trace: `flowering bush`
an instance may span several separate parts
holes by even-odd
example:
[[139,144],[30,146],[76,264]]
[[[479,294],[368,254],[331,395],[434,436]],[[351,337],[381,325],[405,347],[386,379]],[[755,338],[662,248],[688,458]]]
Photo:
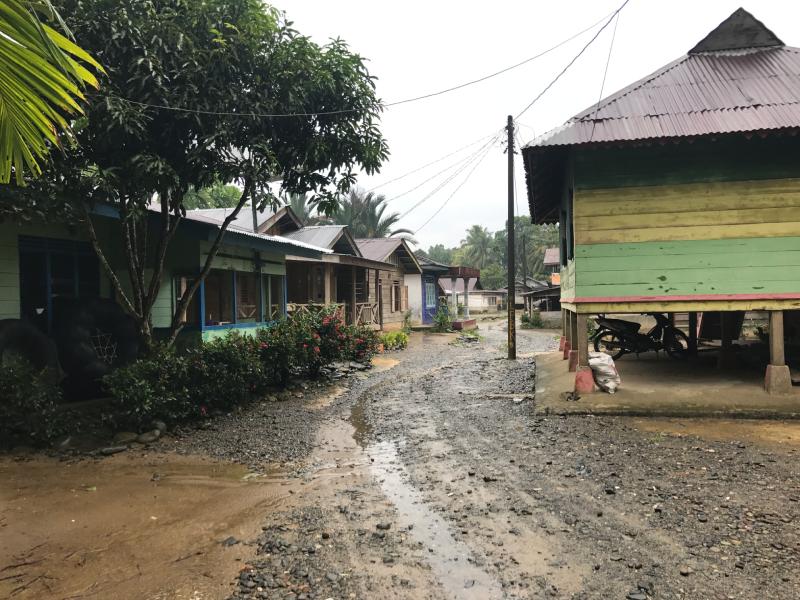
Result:
[[350,328],[350,340],[348,358],[358,361],[363,362],[370,360],[377,352],[381,341],[376,331],[366,326],[355,326]]

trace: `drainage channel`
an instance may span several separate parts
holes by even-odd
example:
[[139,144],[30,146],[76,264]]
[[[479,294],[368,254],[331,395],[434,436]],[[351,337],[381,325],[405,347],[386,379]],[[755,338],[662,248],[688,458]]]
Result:
[[468,546],[453,537],[445,520],[426,505],[420,492],[407,481],[408,475],[399,461],[395,442],[381,441],[367,446],[366,451],[371,459],[370,468],[386,496],[395,506],[401,521],[410,525],[408,535],[428,549],[427,561],[430,565],[434,574],[452,598],[468,600],[492,600],[502,598],[502,589],[494,578],[471,562]]

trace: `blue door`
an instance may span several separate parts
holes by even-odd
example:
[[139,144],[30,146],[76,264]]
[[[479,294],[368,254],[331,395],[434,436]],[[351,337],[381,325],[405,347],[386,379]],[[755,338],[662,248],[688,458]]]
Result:
[[422,275],[422,320],[424,324],[431,324],[437,311],[438,296],[436,282],[434,277],[430,275]]

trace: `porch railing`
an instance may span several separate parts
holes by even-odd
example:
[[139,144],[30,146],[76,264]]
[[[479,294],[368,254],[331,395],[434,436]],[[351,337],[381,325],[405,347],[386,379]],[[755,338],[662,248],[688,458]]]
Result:
[[379,303],[375,302],[356,303],[356,323],[363,325],[380,325]]
[[287,303],[287,313],[291,315],[294,314],[300,314],[304,313],[309,314],[320,310],[328,306],[334,306],[336,315],[344,320],[345,316],[345,305],[337,303],[328,305],[315,303]]

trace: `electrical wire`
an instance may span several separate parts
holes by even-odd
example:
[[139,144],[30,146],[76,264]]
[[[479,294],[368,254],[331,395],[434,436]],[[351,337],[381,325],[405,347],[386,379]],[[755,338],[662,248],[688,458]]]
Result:
[[608,20],[569,62],[555,78],[548,83],[545,87],[515,118],[516,120],[520,117],[532,107],[572,66],[583,54],[607,27],[616,16],[623,10],[630,0],[625,0],[621,6],[614,12]]
[[397,181],[409,176],[428,167],[438,163],[466,149],[486,140],[497,133],[493,132],[478,139],[447,154],[425,164],[397,177],[372,187],[369,191],[374,191],[379,188]]
[[616,17],[614,28],[613,30],[608,52],[607,59],[604,71],[597,103],[592,118],[592,129],[589,137],[589,141],[592,140],[596,125],[596,117],[603,95],[614,43],[619,22],[619,12]]
[[[552,52],[593,29],[608,17],[605,16],[598,21],[565,39],[555,45],[519,62],[489,74],[448,88],[425,94],[382,104],[382,108],[387,108],[424,100],[462,89],[488,80],[525,65]],[[291,118],[346,114],[357,112],[362,109],[347,109],[322,111],[282,113],[231,112],[225,111],[209,111],[142,102],[114,96],[117,99],[140,107],[204,115],[270,118]],[[611,13],[611,19],[617,13]]]
[[420,227],[415,230],[415,234],[419,233],[422,229],[430,223],[445,207],[454,196],[467,182],[478,167],[489,153],[491,146],[489,146],[481,156],[474,164],[471,170],[467,174],[463,181],[455,188],[442,204]]
[[450,175],[435,188],[400,216],[401,219],[406,217],[457,177],[473,163],[484,151],[489,149],[498,140],[499,132],[490,140],[484,144],[475,152],[465,159],[462,164],[455,172]]

